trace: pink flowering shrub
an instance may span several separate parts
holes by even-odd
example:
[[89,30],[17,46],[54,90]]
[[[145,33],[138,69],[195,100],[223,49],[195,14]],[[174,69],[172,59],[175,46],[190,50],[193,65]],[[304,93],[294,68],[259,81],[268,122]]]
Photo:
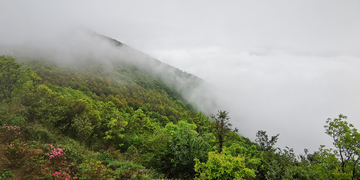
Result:
[[56,180],[66,180],[77,179],[79,178],[75,176],[73,177],[71,176],[71,172],[66,168],[64,169],[63,169],[57,172],[52,173],[52,177]]
[[27,149],[26,145],[18,139],[11,143],[9,144],[5,152],[5,154],[8,160],[10,161],[11,165],[17,166],[23,163],[24,161],[24,157],[25,157],[28,150]]
[[46,149],[50,151],[47,153],[46,154],[51,163],[55,163],[62,162],[67,158],[63,155],[67,154],[64,152],[66,150],[61,148],[56,148],[52,145],[50,144],[48,148]]
[[101,162],[100,161],[94,162],[89,162],[87,161],[80,166],[82,177],[81,179],[107,179],[112,178],[114,172],[105,165],[101,164]]
[[9,143],[20,137],[21,133],[20,134],[21,127],[17,126],[9,126],[3,125],[2,128],[3,133],[4,131],[3,135],[4,133],[4,140],[5,138],[8,142],[6,143]]
[[50,169],[52,169],[51,173],[50,173],[52,177],[56,180],[63,180],[78,179],[76,169],[76,164],[70,163],[66,161],[65,161],[60,165],[59,166],[61,167],[56,167],[54,168],[50,167]]

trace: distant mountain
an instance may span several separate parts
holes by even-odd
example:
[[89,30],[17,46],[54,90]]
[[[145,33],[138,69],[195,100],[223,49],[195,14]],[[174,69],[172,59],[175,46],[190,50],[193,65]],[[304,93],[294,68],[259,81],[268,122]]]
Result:
[[[178,93],[177,98],[188,105],[192,104],[193,109],[199,110],[209,114],[216,112],[218,103],[210,85],[196,76],[164,63],[141,52],[119,41],[103,35],[87,30],[77,30],[53,38],[55,39],[36,40],[19,45],[3,46],[7,53],[16,56],[19,61],[24,62],[34,59],[40,61],[51,62],[64,67],[75,68],[80,70],[84,70],[90,65],[96,64],[103,67],[104,71],[112,70],[114,67],[121,66],[126,67],[133,66],[163,82],[168,85]],[[145,85],[147,82],[141,80],[136,83]]]

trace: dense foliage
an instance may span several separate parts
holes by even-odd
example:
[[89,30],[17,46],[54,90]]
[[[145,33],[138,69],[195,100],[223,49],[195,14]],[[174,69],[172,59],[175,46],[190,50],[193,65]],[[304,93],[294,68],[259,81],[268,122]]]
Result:
[[359,168],[360,136],[356,129],[345,121],[346,116],[341,115],[337,118],[328,120],[325,127],[326,133],[333,138],[336,149],[326,149],[323,145],[314,154],[306,151],[304,155],[296,156],[291,148],[281,150],[274,147],[279,135],[269,138],[265,131],[259,131],[255,143],[239,135],[232,129],[228,112],[220,111],[210,118],[201,112],[197,112],[181,95],[155,76],[140,70],[135,66],[120,62],[108,67],[95,63],[90,63],[80,67],[62,67],[49,62],[29,61],[20,64],[11,57],[0,56],[0,162],[0,179],[62,179],[224,179],[360,179]]

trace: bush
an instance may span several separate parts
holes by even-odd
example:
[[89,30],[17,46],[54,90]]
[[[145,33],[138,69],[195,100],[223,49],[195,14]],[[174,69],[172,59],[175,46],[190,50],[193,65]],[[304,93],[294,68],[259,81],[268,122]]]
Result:
[[63,167],[59,170],[51,174],[51,175],[55,180],[59,180],[68,179],[66,180],[74,179],[78,179],[77,175],[72,174],[75,173],[71,171],[72,167],[73,166],[68,165]]
[[163,173],[168,173],[168,178],[174,178],[189,179],[194,177],[195,175],[194,167],[195,163],[194,159],[197,158],[202,162],[207,161],[207,153],[211,148],[209,142],[212,141],[212,136],[209,134],[203,136],[199,134],[195,131],[196,125],[188,123],[184,121],[180,121],[178,125],[170,123],[165,126],[164,131],[173,137],[170,141],[168,146],[163,149],[158,150],[160,153],[156,154],[152,160],[153,167],[159,169]]
[[25,131],[25,132],[28,136],[28,139],[31,140],[38,141],[42,143],[52,143],[56,142],[56,138],[57,139],[54,133],[53,132],[49,132],[46,128],[39,124],[31,126],[24,127]]
[[6,119],[2,120],[0,118],[0,125],[14,126],[18,126],[22,125],[25,121],[25,118],[20,114],[13,114],[9,115]]
[[86,161],[86,162],[80,165],[80,170],[82,175],[81,179],[108,179],[112,177],[113,173],[114,172],[110,169],[105,165],[104,165],[99,161],[94,162],[90,161],[91,162]]
[[209,158],[207,163],[201,163],[196,157],[195,160],[196,161],[195,170],[199,176],[195,179],[210,179],[208,180],[214,179],[218,180],[223,179],[223,180],[232,179],[240,180],[244,178],[255,178],[255,170],[251,169],[245,167],[245,157],[240,157],[240,154],[236,157],[230,156],[226,151],[225,147],[220,155],[217,151],[213,152],[209,152]]
[[65,156],[67,160],[71,162],[82,163],[87,159],[98,159],[99,155],[99,153],[97,153],[90,151],[83,146],[78,142],[68,137],[63,137],[65,138],[62,138],[60,143],[62,144],[61,147],[65,148]]
[[102,161],[104,164],[108,165],[111,161],[115,160],[114,159],[108,151],[102,151],[99,158],[101,162]]
[[145,169],[145,167],[139,164],[137,164],[132,161],[125,161],[115,160],[110,163],[109,162],[109,167],[113,169],[116,169],[114,173],[116,179],[154,179],[154,177],[159,176],[159,175],[147,169]]
[[4,131],[3,135],[4,133],[4,139],[5,143],[9,143],[16,139],[20,138],[21,133],[20,132],[21,127],[17,126],[9,126],[3,125],[2,128],[3,133]]
[[11,164],[11,166],[15,166],[17,167],[19,166],[24,162],[24,158],[27,152],[28,151],[26,145],[25,147],[25,143],[22,142],[18,139],[9,145],[8,146],[5,152],[5,154],[7,158],[10,162]]
[[66,159],[65,155],[66,153],[65,154],[65,149],[61,148],[57,148],[50,144],[48,148],[47,146],[47,149],[49,152],[45,154],[49,157],[48,158],[53,164],[57,163],[61,164],[60,163]]

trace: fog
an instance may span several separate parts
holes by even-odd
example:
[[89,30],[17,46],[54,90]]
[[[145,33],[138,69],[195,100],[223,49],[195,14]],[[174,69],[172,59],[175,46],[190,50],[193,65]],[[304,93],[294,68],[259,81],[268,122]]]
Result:
[[[129,56],[113,50],[108,44],[97,41],[92,45],[86,37],[74,36],[74,29],[87,29],[116,39],[146,54],[139,53],[134,59],[144,59],[152,57],[197,76],[211,84],[210,88],[220,102],[218,109],[229,111],[233,124],[239,128],[241,134],[254,140],[257,130],[266,130],[270,135],[281,134],[277,146],[282,148],[286,146],[295,148],[297,153],[301,153],[304,147],[314,151],[322,144],[331,146],[331,138],[325,134],[324,126],[327,118],[334,118],[341,113],[348,116],[348,121],[360,128],[360,75],[358,69],[360,69],[360,34],[360,1],[284,1],[275,1],[232,1],[220,2],[198,1],[194,2],[174,1],[133,1],[105,1],[101,2],[93,1],[15,1],[1,1],[0,24],[0,44],[27,47],[34,45],[50,50],[48,55],[54,57],[59,62],[70,61],[74,54],[85,54],[90,57],[101,57],[105,54],[111,56],[102,59],[111,59],[121,56],[125,58]],[[87,42],[86,51],[82,52],[77,42]],[[0,47],[0,53],[10,53],[8,49]],[[197,102],[204,111],[209,109],[204,104]],[[187,96],[194,99],[200,93],[195,93]],[[96,48],[90,52],[88,48]],[[60,49],[55,52],[51,48]]]

